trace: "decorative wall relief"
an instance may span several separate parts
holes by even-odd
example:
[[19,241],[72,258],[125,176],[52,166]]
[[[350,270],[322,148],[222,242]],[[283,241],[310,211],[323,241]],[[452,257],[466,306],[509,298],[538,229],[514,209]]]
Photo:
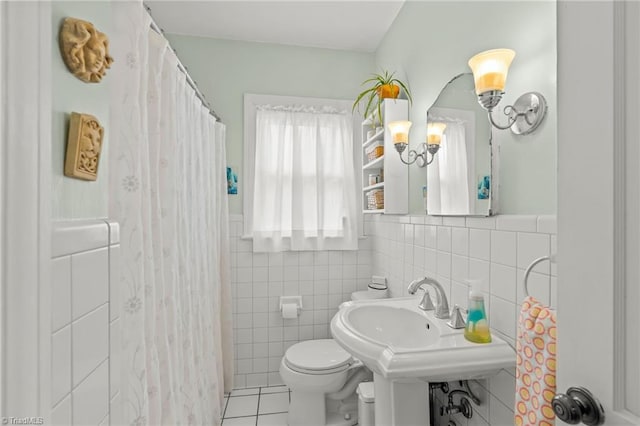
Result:
[[95,181],[97,177],[98,168],[104,133],[104,129],[95,117],[91,115],[73,112],[71,116],[65,163],[64,174],[69,177],[74,177],[79,179]]
[[68,69],[78,78],[85,82],[99,83],[114,59],[109,55],[109,41],[107,36],[103,33],[97,30],[92,23],[74,18],[65,18],[62,25],[59,35],[59,40],[61,52],[65,63]]

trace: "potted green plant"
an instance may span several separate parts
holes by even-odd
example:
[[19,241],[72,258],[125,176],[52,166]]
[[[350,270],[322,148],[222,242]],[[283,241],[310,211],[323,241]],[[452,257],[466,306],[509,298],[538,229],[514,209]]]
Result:
[[[364,117],[367,118],[373,111],[377,110],[378,121],[381,114],[381,103],[386,98],[397,98],[402,87],[410,103],[412,102],[412,97],[406,85],[400,80],[394,77],[395,72],[391,73],[385,71],[381,74],[375,74],[370,78],[364,81],[362,85],[371,84],[368,88],[360,93],[354,102],[352,109],[353,112],[358,106],[361,100],[366,99],[366,106],[364,112]],[[375,126],[375,119],[372,124]]]

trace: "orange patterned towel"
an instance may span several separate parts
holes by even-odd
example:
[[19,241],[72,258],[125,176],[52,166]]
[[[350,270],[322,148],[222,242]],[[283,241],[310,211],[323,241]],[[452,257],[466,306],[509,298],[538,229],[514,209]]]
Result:
[[542,304],[533,297],[529,296],[524,299],[518,322],[518,333],[516,347],[517,360],[516,375],[516,393],[514,419],[517,426],[529,425],[550,426],[555,425],[555,416],[552,409],[551,402],[556,392],[556,314],[554,310]]

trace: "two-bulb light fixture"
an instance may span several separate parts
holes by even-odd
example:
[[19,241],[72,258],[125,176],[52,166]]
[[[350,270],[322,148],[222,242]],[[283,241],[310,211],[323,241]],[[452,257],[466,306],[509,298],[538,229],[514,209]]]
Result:
[[[420,168],[432,163],[440,147],[444,130],[447,124],[441,123],[428,123],[427,128],[427,135],[426,142],[421,144],[417,151],[412,149],[408,150],[408,158],[406,162],[401,154],[407,149],[409,130],[412,124],[410,121],[394,121],[387,124],[391,134],[395,149],[399,153],[400,159],[403,163],[408,165],[416,163]],[[427,153],[431,154],[431,158],[427,161]]]
[[545,98],[539,92],[528,92],[519,97],[513,105],[508,105],[502,110],[508,118],[507,125],[498,125],[492,115],[493,110],[499,103],[504,93],[504,88],[509,67],[515,56],[515,51],[508,49],[494,49],[479,53],[471,58],[468,63],[473,73],[476,93],[480,104],[488,113],[489,120],[494,127],[501,130],[511,129],[514,134],[524,135],[533,132],[540,124],[546,115],[547,107]]
[[[487,111],[490,123],[496,128],[502,130],[510,129],[514,134],[525,135],[533,132],[542,122],[546,116],[547,104],[543,95],[537,92],[528,92],[520,96],[513,105],[504,106],[503,112],[508,118],[507,125],[500,125],[493,118],[493,110],[500,102],[503,95],[509,68],[515,56],[515,52],[510,49],[494,49],[478,53],[467,62],[473,72],[476,95],[481,106]],[[421,143],[417,151],[412,149],[408,150],[408,158],[406,162],[402,156],[408,145],[409,130],[412,124],[410,121],[394,121],[387,124],[391,133],[393,142],[402,162],[409,165],[415,163],[421,168],[432,163],[440,147],[446,124],[432,122],[428,123],[426,143]],[[431,158],[427,161],[427,153],[431,154]]]

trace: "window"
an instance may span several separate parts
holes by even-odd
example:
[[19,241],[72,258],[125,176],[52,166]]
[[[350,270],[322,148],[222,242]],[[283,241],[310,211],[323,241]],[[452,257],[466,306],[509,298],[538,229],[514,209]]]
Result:
[[253,237],[254,251],[314,250],[357,250],[358,218],[356,174],[354,164],[353,127],[350,102],[317,99],[254,95],[245,95],[244,215],[245,233]]

